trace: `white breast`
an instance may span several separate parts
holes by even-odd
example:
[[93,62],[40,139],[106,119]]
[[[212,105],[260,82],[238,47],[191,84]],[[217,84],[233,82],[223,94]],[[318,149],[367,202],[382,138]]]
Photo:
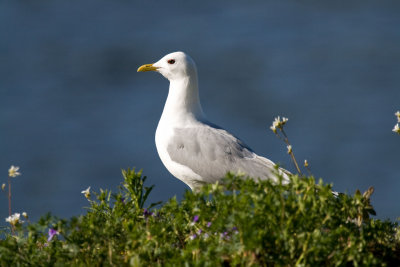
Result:
[[188,167],[178,163],[172,161],[168,153],[167,149],[169,142],[174,134],[173,127],[172,127],[166,123],[163,123],[163,120],[160,120],[157,128],[155,137],[156,147],[160,158],[164,165],[168,170],[171,174],[188,185],[192,190],[200,184],[201,184],[202,179],[199,175],[195,173]]

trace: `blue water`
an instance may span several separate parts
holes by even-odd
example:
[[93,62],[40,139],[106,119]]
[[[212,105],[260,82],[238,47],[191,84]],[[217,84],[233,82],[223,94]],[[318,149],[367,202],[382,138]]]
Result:
[[[284,144],[268,129],[274,117],[280,115],[290,118],[286,129],[299,162],[308,159],[313,174],[334,185],[334,190],[352,193],[357,189],[364,191],[370,186],[376,187],[372,202],[380,218],[396,219],[400,214],[400,137],[391,131],[396,121],[394,114],[400,107],[400,2],[396,1],[231,1],[227,2],[203,1],[196,4],[185,1],[1,1],[0,7],[0,183],[6,182],[8,168],[11,164],[20,166],[22,175],[13,180],[13,211],[18,212],[26,211],[34,220],[48,211],[62,217],[84,213],[88,203],[80,192],[88,187],[116,190],[121,181],[120,169],[132,166],[143,168],[149,183],[156,186],[149,201],[166,200],[176,195],[180,198],[187,187],[168,173],[157,156],[154,135],[167,93],[168,83],[161,75],[154,73],[136,73],[137,66],[154,62],[167,53],[179,50],[187,52],[197,62],[203,108],[210,120],[233,132],[257,152],[294,171]],[[8,216],[6,194],[0,195],[0,218]]]

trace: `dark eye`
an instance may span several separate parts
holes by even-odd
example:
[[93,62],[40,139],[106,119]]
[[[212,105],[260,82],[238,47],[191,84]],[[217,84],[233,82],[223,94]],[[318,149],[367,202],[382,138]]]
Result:
[[167,61],[169,64],[174,64],[175,62],[175,60],[173,59],[171,59]]

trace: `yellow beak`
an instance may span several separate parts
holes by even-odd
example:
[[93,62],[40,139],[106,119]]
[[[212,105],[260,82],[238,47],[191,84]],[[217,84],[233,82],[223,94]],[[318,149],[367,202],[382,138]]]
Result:
[[137,71],[138,72],[154,71],[157,70],[157,67],[154,67],[153,64],[146,64],[141,66],[140,66]]

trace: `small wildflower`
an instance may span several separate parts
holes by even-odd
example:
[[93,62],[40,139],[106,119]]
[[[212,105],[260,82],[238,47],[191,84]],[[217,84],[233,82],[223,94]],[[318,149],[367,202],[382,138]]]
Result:
[[26,219],[28,219],[28,216],[26,212],[22,212],[22,216]]
[[207,233],[205,233],[202,235],[204,239],[208,239],[209,238],[209,234]]
[[304,160],[304,167],[308,167],[309,165],[307,160]]
[[400,134],[400,130],[399,123],[397,123],[392,130],[394,132]]
[[48,232],[48,237],[47,242],[50,242],[53,238],[55,235],[59,235],[59,232],[56,230],[52,228],[50,228]]
[[293,146],[289,145],[287,147],[288,152],[287,150],[288,155],[289,154],[293,153],[292,152],[292,147]]
[[146,209],[144,209],[143,214],[146,218],[153,215],[153,212],[150,211]]
[[197,232],[198,235],[201,235],[202,231],[202,229],[199,229]]
[[17,166],[13,166],[13,165],[9,168],[8,173],[9,171],[9,177],[13,177],[15,178],[17,176],[21,175],[20,171],[19,173],[18,170],[19,172],[19,167]]
[[212,224],[212,222],[208,222],[207,225],[208,229]]
[[199,220],[199,216],[197,215],[196,214],[193,218],[191,224],[190,222],[190,226],[194,226],[198,221]]
[[275,133],[277,133],[277,128],[282,130],[284,125],[285,125],[288,120],[288,118],[283,117],[281,121],[281,119],[279,115],[278,117],[275,117],[271,127],[269,128]]
[[232,230],[234,234],[240,233],[239,232],[237,227],[233,227]]
[[224,239],[222,238],[229,239],[229,235],[227,231],[224,232],[220,234],[220,238],[221,238]]
[[86,190],[81,191],[82,195],[83,193],[84,195],[87,199],[89,199],[91,194],[90,193],[90,187],[91,189],[90,185]]
[[277,132],[276,127],[277,126],[273,125],[269,128],[276,134]]
[[190,236],[190,240],[194,240],[197,236],[198,235],[194,234]]
[[16,213],[10,216],[5,219],[7,223],[8,222],[12,225],[14,226],[19,223],[21,222],[21,223],[24,221],[20,221],[20,213]]
[[4,191],[6,187],[6,184],[4,182],[1,187],[2,190]]
[[400,111],[397,111],[395,114],[399,123],[400,123]]

